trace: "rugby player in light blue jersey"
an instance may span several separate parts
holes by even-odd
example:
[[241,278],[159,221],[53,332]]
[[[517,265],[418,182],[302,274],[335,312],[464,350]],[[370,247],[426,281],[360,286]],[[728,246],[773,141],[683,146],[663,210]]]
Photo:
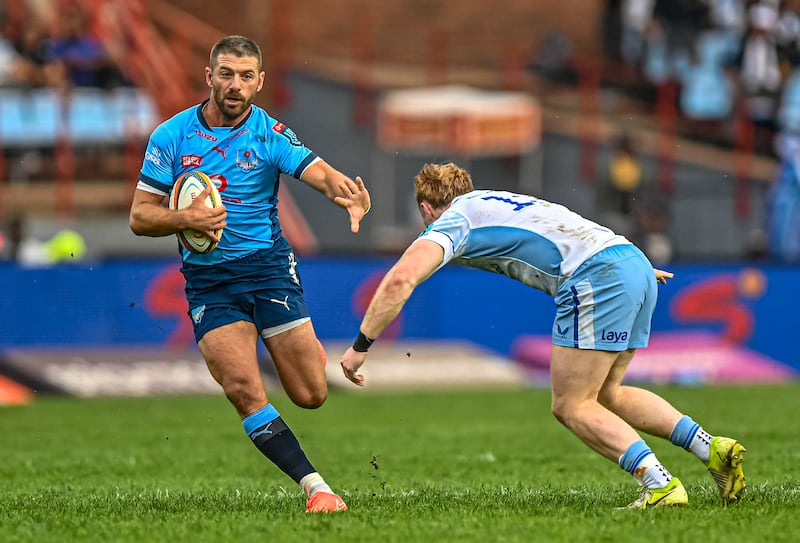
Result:
[[[189,311],[199,348],[213,377],[218,381],[241,418],[246,433],[261,452],[305,490],[307,512],[330,512],[348,509],[341,498],[332,491],[307,458],[295,436],[267,398],[257,359],[257,343],[260,336],[268,350],[287,394],[298,406],[314,409],[322,405],[327,396],[324,356],[314,330],[304,298],[296,257],[281,231],[277,210],[279,177],[283,173],[303,181],[348,212],[351,232],[358,233],[360,222],[371,206],[369,194],[360,178],[349,179],[306,148],[289,128],[252,103],[265,78],[259,45],[242,36],[227,36],[213,46],[205,72],[210,98],[175,115],[155,129],[148,144],[130,212],[130,226],[135,235],[166,236],[188,229],[204,232],[220,243],[207,254],[194,254],[181,247]],[[203,204],[209,188],[184,210],[170,210],[166,204],[172,186],[181,175],[194,169],[206,173],[218,188],[224,205],[213,210]],[[224,227],[220,240],[213,232]]]
[[587,445],[633,475],[643,488],[641,496],[628,507],[640,509],[689,503],[685,487],[661,464],[637,431],[661,437],[692,452],[705,464],[715,480],[723,503],[737,502],[746,485],[742,468],[744,447],[735,439],[713,436],[658,395],[644,389],[622,385],[623,378],[637,348],[647,347],[657,295],[657,282],[665,283],[673,274],[653,268],[645,255],[625,238],[557,204],[534,197],[502,191],[474,190],[470,174],[453,164],[426,164],[414,179],[416,197],[426,230],[414,241],[381,282],[367,310],[354,345],[345,352],[340,362],[346,377],[362,387],[366,380],[358,371],[366,359],[369,346],[396,317],[417,286],[450,261],[507,276],[555,297],[557,309],[552,331],[551,378],[553,415]]

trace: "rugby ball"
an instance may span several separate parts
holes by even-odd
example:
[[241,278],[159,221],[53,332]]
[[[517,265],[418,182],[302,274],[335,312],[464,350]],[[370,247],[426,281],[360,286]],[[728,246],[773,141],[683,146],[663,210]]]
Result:
[[[177,210],[187,208],[196,197],[200,195],[207,187],[211,187],[211,191],[205,202],[208,207],[215,208],[223,204],[218,190],[214,184],[207,175],[199,171],[191,171],[182,175],[173,186],[169,202],[170,209]],[[207,253],[216,248],[217,244],[203,232],[188,229],[176,234],[179,241],[184,248],[191,252],[200,254]],[[222,234],[223,230],[219,229],[215,233],[219,239]]]

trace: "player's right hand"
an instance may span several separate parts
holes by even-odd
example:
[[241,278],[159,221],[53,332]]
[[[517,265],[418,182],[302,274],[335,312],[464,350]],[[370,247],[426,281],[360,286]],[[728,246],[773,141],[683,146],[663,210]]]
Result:
[[211,188],[206,188],[195,198],[189,206],[182,210],[184,214],[187,228],[204,232],[215,241],[219,241],[214,232],[222,229],[226,226],[227,212],[225,206],[221,205],[216,208],[209,208],[204,202],[211,192]]
[[351,346],[343,355],[340,364],[346,378],[355,384],[363,387],[365,383],[365,378],[363,374],[356,373],[365,361],[367,356],[367,352],[357,352]]

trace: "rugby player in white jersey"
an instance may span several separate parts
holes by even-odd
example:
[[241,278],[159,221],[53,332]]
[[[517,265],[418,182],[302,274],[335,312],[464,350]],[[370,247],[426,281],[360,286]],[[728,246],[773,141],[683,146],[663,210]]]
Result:
[[400,312],[416,287],[444,265],[453,262],[508,276],[554,297],[557,307],[552,336],[551,372],[552,408],[555,417],[587,445],[631,474],[642,485],[642,494],[628,506],[637,509],[688,504],[688,495],[683,485],[659,461],[639,432],[664,438],[694,454],[709,468],[724,504],[738,501],[746,485],[742,467],[744,448],[736,439],[710,435],[703,427],[651,391],[621,384],[636,350],[648,345],[651,319],[657,300],[657,282],[665,283],[673,274],[653,268],[646,256],[627,239],[559,205],[535,197],[503,191],[475,190],[469,172],[451,164],[426,164],[414,178],[416,198],[426,228],[383,278],[364,316],[356,341],[342,356],[341,363],[345,376],[359,387],[365,384],[364,374],[357,373],[367,358],[368,348]]

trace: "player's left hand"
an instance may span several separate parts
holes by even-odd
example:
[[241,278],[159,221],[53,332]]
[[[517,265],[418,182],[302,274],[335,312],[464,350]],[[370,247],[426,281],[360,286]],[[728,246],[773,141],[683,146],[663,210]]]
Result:
[[367,352],[357,352],[351,346],[343,355],[340,364],[347,379],[359,386],[364,386],[365,382],[365,377],[361,374],[357,373],[359,369],[363,364],[367,357]]
[[345,195],[335,197],[334,202],[347,210],[350,218],[351,233],[358,233],[360,226],[360,222],[370,209],[371,205],[371,201],[369,193],[366,188],[361,177],[356,177],[354,182],[346,179],[340,184],[339,189],[340,193]]
[[662,284],[667,284],[667,279],[671,279],[675,276],[673,273],[658,269],[654,269],[655,275],[658,282]]

